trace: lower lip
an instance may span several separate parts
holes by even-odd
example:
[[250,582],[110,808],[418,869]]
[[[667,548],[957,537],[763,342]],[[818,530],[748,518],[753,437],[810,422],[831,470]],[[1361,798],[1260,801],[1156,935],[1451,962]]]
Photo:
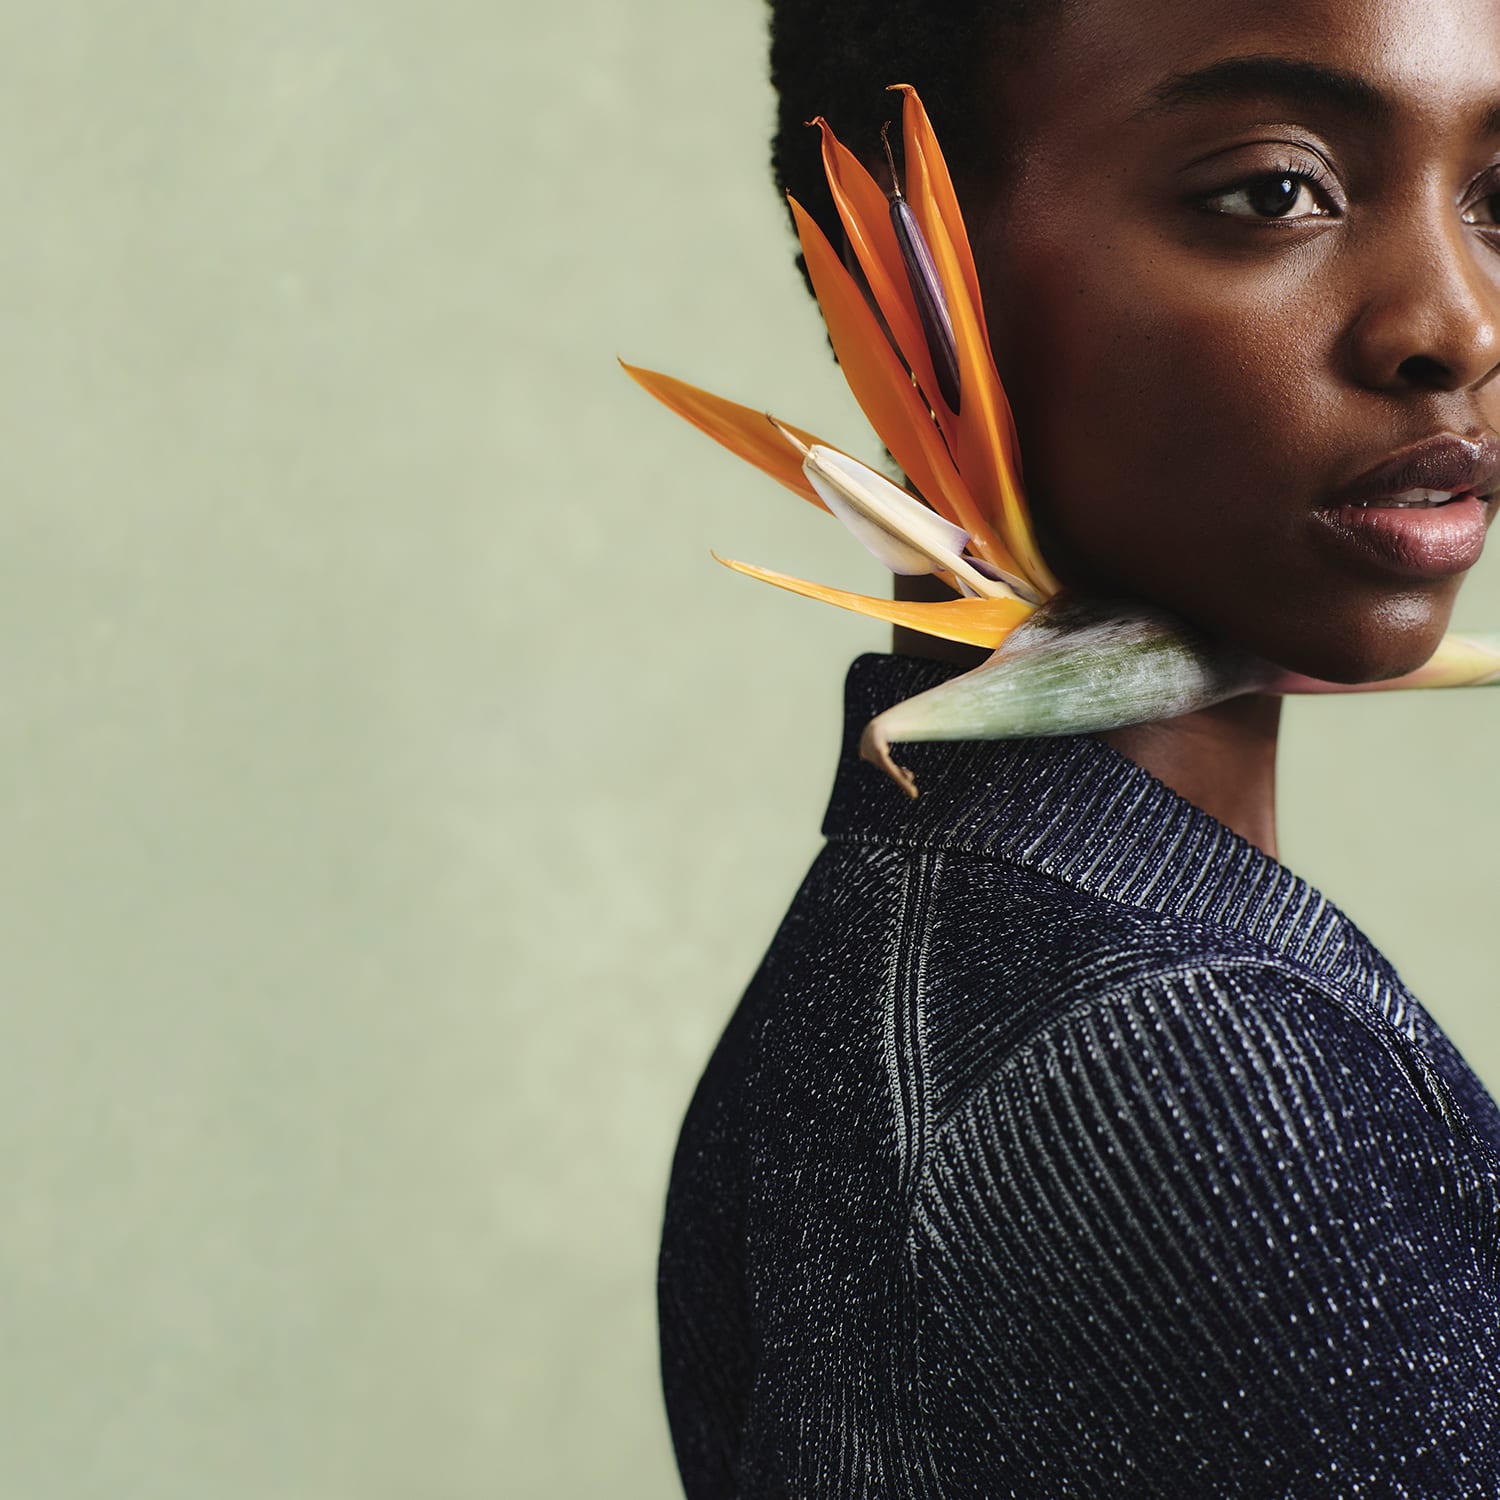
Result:
[[1334,506],[1319,512],[1331,534],[1344,548],[1404,577],[1439,579],[1462,573],[1474,566],[1482,553],[1489,516],[1488,504],[1475,495],[1469,495],[1435,507]]

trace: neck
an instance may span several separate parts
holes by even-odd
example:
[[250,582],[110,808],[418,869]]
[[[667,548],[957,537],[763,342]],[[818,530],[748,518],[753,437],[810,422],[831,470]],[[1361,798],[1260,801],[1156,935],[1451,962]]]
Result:
[[1247,695],[1179,718],[1102,733],[1099,738],[1272,857],[1277,857],[1275,806],[1275,769],[1281,698],[1267,695]]
[[[1277,857],[1275,806],[1275,768],[1281,698],[1251,694],[1174,719],[1100,734],[1102,740],[1272,857]],[[981,664],[989,653],[979,648],[950,643],[897,627],[893,649],[902,654],[925,656],[968,667]],[[953,598],[936,579],[897,577],[897,598]]]

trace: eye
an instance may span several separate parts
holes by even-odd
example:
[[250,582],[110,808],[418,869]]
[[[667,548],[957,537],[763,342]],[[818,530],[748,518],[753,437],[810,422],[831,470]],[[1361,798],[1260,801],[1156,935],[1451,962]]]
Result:
[[1500,191],[1492,182],[1489,190],[1464,210],[1462,217],[1465,223],[1486,227],[1500,226]]
[[1247,179],[1232,187],[1204,197],[1201,201],[1205,209],[1229,217],[1254,220],[1291,220],[1330,216],[1331,211],[1321,193],[1319,179],[1309,172],[1293,169],[1281,169]]

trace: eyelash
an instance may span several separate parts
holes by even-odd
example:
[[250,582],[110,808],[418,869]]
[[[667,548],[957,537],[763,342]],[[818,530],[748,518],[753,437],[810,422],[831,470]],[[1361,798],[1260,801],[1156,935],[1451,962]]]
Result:
[[[1311,218],[1327,218],[1335,216],[1326,205],[1333,195],[1326,171],[1303,164],[1296,164],[1288,161],[1270,170],[1258,171],[1241,178],[1237,181],[1200,196],[1197,201],[1202,210],[1220,217],[1263,225],[1298,223]],[[1296,182],[1319,193],[1325,204],[1317,213],[1291,216],[1231,213],[1212,206],[1215,202],[1249,190],[1258,185],[1288,180]]]

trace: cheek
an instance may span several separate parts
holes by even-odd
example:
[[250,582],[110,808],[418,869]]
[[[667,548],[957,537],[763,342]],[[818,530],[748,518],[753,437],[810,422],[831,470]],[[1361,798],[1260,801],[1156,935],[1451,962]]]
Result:
[[1006,350],[1027,468],[1039,512],[1083,572],[1116,571],[1165,546],[1174,552],[1190,544],[1198,557],[1243,544],[1277,525],[1275,508],[1262,504],[1267,493],[1307,488],[1309,461],[1305,437],[1327,404],[1312,373],[1322,340],[1284,296],[1274,298],[1260,279],[1212,277],[1157,258],[1139,267],[1105,256],[1106,277],[1097,262],[1054,260],[1024,283],[1036,288]]
[[1154,251],[1136,256],[1094,244],[1071,256],[1055,247],[1013,265],[1011,286],[1026,286],[996,345],[1020,432],[1027,488],[1048,555],[1064,581],[1093,592],[1146,597],[1273,660],[1316,676],[1351,680],[1393,675],[1425,661],[1443,629],[1457,584],[1398,593],[1377,582],[1332,575],[1310,537],[1314,513],[1350,472],[1353,395],[1336,376],[1337,303],[1315,276],[1280,265],[1276,275]]

